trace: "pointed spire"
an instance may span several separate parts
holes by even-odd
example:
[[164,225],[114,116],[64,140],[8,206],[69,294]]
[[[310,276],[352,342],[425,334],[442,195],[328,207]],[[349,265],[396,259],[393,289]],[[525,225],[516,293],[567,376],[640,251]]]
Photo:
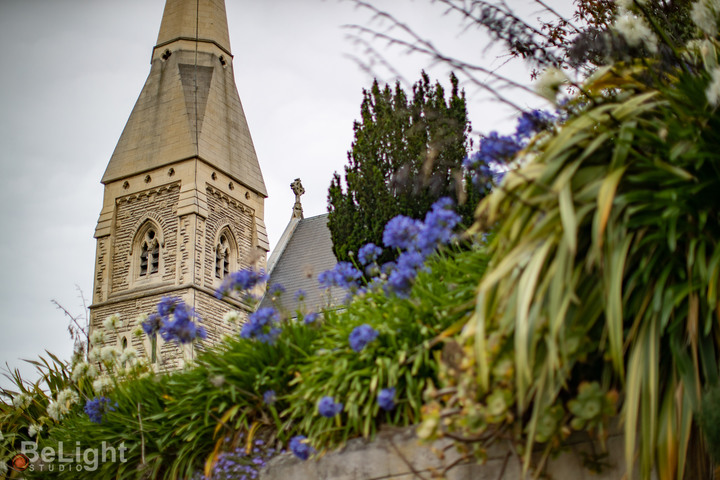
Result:
[[104,184],[192,158],[197,158],[217,169],[259,194],[266,197],[267,193],[247,122],[234,80],[224,0],[167,0],[157,43],[153,54],[150,73],[114,151],[102,180]]
[[197,39],[201,42],[216,45],[230,55],[230,45],[226,12],[224,0],[167,0],[159,33],[156,48],[164,47],[178,40],[193,40]]

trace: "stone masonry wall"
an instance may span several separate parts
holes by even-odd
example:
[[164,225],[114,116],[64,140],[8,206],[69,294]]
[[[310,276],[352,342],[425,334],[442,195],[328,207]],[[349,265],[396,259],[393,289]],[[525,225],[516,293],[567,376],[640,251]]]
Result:
[[204,273],[204,284],[209,288],[216,288],[219,284],[214,275],[216,254],[215,250],[218,234],[223,227],[228,226],[232,234],[237,247],[234,264],[230,266],[230,271],[234,271],[251,266],[253,262],[252,253],[255,249],[253,243],[254,213],[250,208],[208,185],[207,190],[208,211],[204,260],[206,267]]
[[[441,441],[428,445],[419,443],[413,428],[389,428],[381,432],[374,441],[370,442],[360,439],[350,440],[344,449],[328,453],[317,460],[302,461],[289,454],[284,454],[272,460],[260,475],[260,480],[399,480],[445,478],[449,480],[515,480],[529,478],[523,476],[520,460],[508,446],[500,444],[490,448],[487,453],[487,461],[482,465],[475,463],[456,463],[459,456],[454,446],[448,441]],[[578,480],[588,478],[596,480],[621,480],[625,473],[624,452],[624,437],[616,432],[607,441],[608,457],[603,460],[604,468],[599,472],[592,472],[584,467],[585,454],[592,452],[600,453],[599,445],[591,443],[586,437],[571,437],[566,443],[567,449],[558,457],[549,461],[544,478],[559,480]],[[450,465],[445,477],[438,476]]]
[[[149,358],[150,343],[146,335],[138,336],[133,335],[132,330],[138,325],[138,317],[142,314],[150,314],[156,311],[156,306],[164,294],[155,294],[141,297],[99,307],[93,311],[91,330],[104,330],[106,339],[105,343],[95,347],[100,348],[107,345],[120,347],[122,337],[128,338],[128,346],[134,347],[138,352],[140,358]],[[167,370],[180,367],[183,353],[174,343],[166,343],[158,336],[158,369]],[[118,329],[118,332],[105,330],[102,325],[104,320],[112,314],[118,314],[122,322],[122,327]],[[182,297],[186,302],[191,290],[186,289],[171,293],[172,295]]]
[[180,188],[179,182],[119,198],[116,204],[115,232],[113,257],[114,261],[112,275],[111,292],[115,293],[130,289],[131,271],[136,252],[131,253],[133,241],[138,230],[148,217],[158,224],[162,231],[160,235],[164,244],[161,248],[161,280],[166,281],[171,281],[175,279],[177,231],[177,218],[176,214]]
[[[239,324],[244,323],[247,318],[248,312],[223,302],[204,292],[198,292],[196,296],[196,310],[203,313],[203,325],[206,329],[208,337],[204,345],[213,345],[219,343],[226,336],[235,336],[239,334]],[[230,324],[224,320],[225,314],[231,310],[235,310],[239,312],[239,323],[234,325]]]

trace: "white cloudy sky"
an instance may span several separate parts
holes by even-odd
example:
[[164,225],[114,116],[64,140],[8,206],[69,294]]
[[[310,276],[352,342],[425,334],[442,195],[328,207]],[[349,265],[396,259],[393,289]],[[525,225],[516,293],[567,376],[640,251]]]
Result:
[[[0,179],[0,365],[20,368],[32,378],[32,370],[19,359],[37,357],[46,349],[68,359],[73,348],[66,330],[68,319],[50,303],[54,298],[76,315],[84,311],[75,286],[91,295],[95,248],[93,235],[102,200],[100,179],[131,110],[149,72],[151,51],[156,40],[165,1],[161,0],[0,0],[0,139],[2,170]],[[342,171],[353,136],[352,123],[358,117],[363,88],[370,85],[373,77],[349,57],[367,59],[362,49],[349,40],[345,24],[360,24],[382,30],[389,25],[371,22],[370,12],[339,0],[226,0],[236,80],[270,197],[266,201],[266,221],[272,246],[276,243],[290,216],[294,199],[288,184],[300,176],[307,191],[303,203],[306,217],[326,212],[326,193],[333,171]],[[461,35],[462,23],[458,17],[443,16],[443,7],[428,0],[376,0],[373,4],[390,11],[448,53],[496,69],[522,83],[530,83],[526,67],[516,63],[507,64],[501,50],[487,50],[488,40],[474,30]],[[512,114],[470,85],[466,85],[473,128],[479,132],[512,127]],[[426,58],[390,48],[381,42],[375,43],[410,82],[417,79],[422,68],[447,84],[447,69],[441,66],[430,67]],[[513,7],[535,19],[540,9],[529,0],[506,0]],[[563,14],[569,14],[570,0],[550,2]],[[537,103],[537,99],[513,93],[513,98],[522,105]],[[374,73],[382,80],[393,80],[388,72],[379,68]]]

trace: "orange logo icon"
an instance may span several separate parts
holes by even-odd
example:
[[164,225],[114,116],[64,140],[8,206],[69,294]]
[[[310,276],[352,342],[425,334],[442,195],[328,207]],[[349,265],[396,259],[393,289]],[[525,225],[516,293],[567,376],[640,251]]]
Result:
[[28,457],[22,453],[18,453],[11,459],[12,465],[12,469],[21,472],[25,471],[28,467],[30,462]]

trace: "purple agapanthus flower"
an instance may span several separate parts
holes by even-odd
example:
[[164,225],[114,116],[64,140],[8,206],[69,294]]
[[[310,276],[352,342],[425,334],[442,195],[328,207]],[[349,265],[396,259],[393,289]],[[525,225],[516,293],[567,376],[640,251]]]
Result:
[[416,245],[417,238],[422,229],[422,222],[402,215],[398,215],[389,221],[386,225],[383,234],[383,243],[390,248],[397,248],[402,250],[413,249]]
[[368,265],[376,261],[379,256],[382,252],[381,248],[372,243],[368,243],[359,249],[358,254],[358,261],[363,265]]
[[418,272],[423,268],[424,264],[425,258],[420,252],[414,251],[405,251],[397,258],[397,263],[395,268],[388,277],[387,284],[388,289],[400,297],[407,297]]
[[378,332],[369,325],[367,324],[363,324],[353,329],[349,336],[349,343],[351,347],[355,352],[359,352],[364,349],[366,345],[375,340],[378,336]]
[[279,284],[274,284],[269,287],[267,292],[269,296],[273,297],[282,295],[286,290],[283,285]]
[[161,317],[158,313],[154,313],[149,315],[147,319],[141,323],[144,332],[150,337],[155,336],[159,331],[162,325],[162,321]]
[[315,323],[319,317],[319,314],[315,312],[310,312],[304,316],[303,321],[306,325]]
[[358,270],[349,262],[338,262],[334,268],[334,269],[325,271],[318,275],[318,281],[323,288],[338,287],[354,291],[360,286],[356,282],[362,277],[362,273]]
[[166,317],[173,313],[173,312],[180,303],[182,303],[181,299],[177,297],[170,297],[164,296],[161,300],[157,305],[157,309],[158,313],[161,317]]
[[[110,403],[110,399],[104,396],[100,396],[86,402],[84,409],[85,412],[88,416],[91,422],[98,424],[102,423],[103,418],[108,412],[115,411],[115,409]],[[115,407],[118,407],[117,403],[115,403]]]
[[396,389],[393,387],[390,388],[382,389],[377,396],[379,407],[386,411],[394,410],[395,406],[395,399]]
[[546,129],[556,121],[556,117],[549,112],[535,109],[529,112],[523,112],[518,119],[516,127],[515,135],[520,141],[528,138],[540,131]]
[[302,435],[299,435],[292,438],[289,443],[289,446],[294,455],[303,460],[307,460],[311,454],[315,451],[308,443],[306,437]]
[[461,217],[454,211],[454,203],[451,198],[444,197],[435,202],[432,206],[430,211],[426,215],[420,235],[418,236],[416,249],[423,255],[428,255],[435,251],[439,246],[449,243],[453,235],[454,228],[460,223]]
[[240,334],[240,338],[255,339],[263,343],[273,344],[281,332],[279,327],[280,315],[273,307],[266,307],[258,310],[249,316],[248,322],[243,325]]
[[163,319],[163,323],[159,331],[162,337],[166,341],[174,341],[181,344],[189,343],[198,338],[203,339],[207,338],[206,330],[201,326],[196,325],[192,318],[199,318],[198,314],[190,307],[183,302],[179,301],[175,306],[172,317],[168,316]]
[[263,401],[266,405],[270,406],[274,404],[276,402],[277,398],[276,393],[274,390],[270,389],[263,393]]
[[268,277],[263,271],[259,271],[252,269],[244,269],[239,271],[233,272],[226,276],[225,279],[220,287],[216,292],[216,296],[219,298],[230,295],[234,292],[246,292],[254,288],[254,287],[267,281]]
[[157,306],[157,312],[150,315],[141,325],[144,331],[148,336],[154,337],[158,332],[166,342],[173,341],[179,344],[189,343],[197,339],[204,339],[208,336],[203,326],[196,325],[195,318],[199,323],[201,320],[198,314],[178,297],[163,297]]
[[328,418],[332,418],[341,412],[343,408],[343,404],[339,402],[335,402],[333,397],[329,396],[324,396],[319,400],[318,405],[318,410],[321,415]]

